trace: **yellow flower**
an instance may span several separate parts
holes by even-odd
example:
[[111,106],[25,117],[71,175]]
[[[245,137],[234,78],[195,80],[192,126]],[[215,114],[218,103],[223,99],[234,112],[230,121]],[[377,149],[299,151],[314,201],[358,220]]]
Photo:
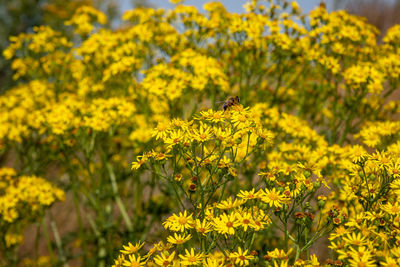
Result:
[[342,236],[349,233],[349,231],[342,225],[340,225],[340,226],[336,228],[334,233],[331,233],[329,239],[332,240],[334,239]]
[[216,207],[220,209],[225,210],[233,209],[245,203],[245,200],[243,200],[235,199],[233,202],[231,198],[226,199],[228,200],[224,200],[219,203],[218,203]]
[[254,228],[254,229],[258,227],[256,226],[253,218],[251,214],[247,212],[243,212],[241,213],[237,213],[237,219],[242,227],[243,227],[244,231],[247,231],[248,227]]
[[114,259],[114,265],[113,263],[112,267],[118,267],[122,266],[122,265],[125,260],[125,259],[124,255],[119,255],[117,259]]
[[170,253],[172,254],[167,255],[167,253],[162,253],[154,258],[155,263],[159,266],[170,266],[172,263],[175,256],[175,252]]
[[267,253],[268,256],[274,259],[283,260],[289,259],[288,258],[292,251],[292,249],[288,249],[290,250],[286,252],[284,250],[280,250],[276,248],[274,250]]
[[361,162],[365,160],[367,158],[368,154],[367,152],[362,146],[358,145],[355,145],[349,148],[349,150],[348,155],[351,161],[355,163]]
[[224,266],[224,264],[222,260],[217,258],[209,257],[208,255],[208,258],[203,259],[203,261],[202,265],[205,267],[220,267]]
[[246,200],[257,199],[258,197],[258,192],[255,193],[255,189],[253,188],[252,190],[248,191],[246,191],[240,190],[240,193],[236,195],[239,197]]
[[236,215],[235,213],[232,213],[228,215],[227,214],[223,214],[216,218],[214,220],[213,224],[215,228],[218,233],[225,234],[234,235],[235,233],[235,228],[239,226],[240,222],[237,220]]
[[212,139],[213,135],[212,128],[201,122],[199,130],[195,129],[192,129],[192,132],[190,136],[192,140],[195,140],[199,142],[205,142],[211,139]]
[[153,246],[148,252],[145,257],[145,258],[149,258],[152,255],[158,251],[165,251],[171,248],[172,246],[172,245],[168,243],[164,245],[165,244],[161,241],[157,243],[153,245]]
[[144,243],[145,242],[141,243],[140,241],[134,245],[133,245],[129,241],[127,246],[123,245],[124,250],[120,250],[121,253],[126,254],[131,254],[135,253],[141,249],[143,247]]
[[235,264],[241,266],[248,266],[249,264],[249,260],[251,260],[255,257],[251,255],[248,255],[248,250],[242,251],[241,247],[238,247],[238,251],[229,254],[229,257],[233,259]]
[[282,195],[273,188],[272,190],[266,189],[260,194],[261,200],[266,203],[271,207],[282,207],[282,204],[288,199],[283,195]]
[[167,237],[167,240],[169,243],[178,245],[182,244],[186,242],[192,238],[192,235],[190,234],[187,235],[183,234],[177,234],[175,232],[173,237],[171,236]]
[[396,202],[393,204],[389,202],[387,204],[383,205],[382,204],[382,209],[388,213],[392,215],[396,215],[400,213],[400,204],[397,202]]
[[314,254],[313,253],[310,257],[310,265],[313,266],[320,266],[320,264],[316,255]]
[[198,219],[196,219],[195,222],[195,227],[196,231],[202,233],[202,235],[206,236],[207,234],[208,233],[212,231],[212,227],[211,223],[205,220],[202,221]]
[[183,232],[187,229],[189,229],[193,228],[194,222],[193,217],[192,219],[192,214],[188,215],[186,209],[183,214],[180,211],[179,215],[174,214],[171,216],[163,223],[164,227],[173,231],[178,231]]
[[201,117],[200,118],[208,120],[206,121],[211,121],[212,123],[216,123],[223,122],[225,117],[224,116],[224,112],[222,111],[216,111],[209,109],[211,110],[205,111],[200,112]]
[[181,264],[185,266],[192,265],[197,265],[201,263],[203,258],[204,258],[204,253],[202,252],[200,252],[196,254],[193,248],[192,249],[191,247],[190,252],[186,249],[185,250],[185,255],[179,255],[179,256],[181,259]]
[[351,232],[353,233],[348,233],[343,239],[346,243],[346,245],[350,245],[361,246],[365,245],[367,242],[366,237],[364,236],[360,233],[355,234],[357,233]]
[[169,136],[163,138],[164,142],[167,146],[167,148],[170,148],[179,144],[183,142],[185,137],[185,135],[183,131],[179,130],[169,131]]
[[400,265],[400,262],[397,258],[397,260],[391,257],[385,257],[384,261],[380,261],[379,264],[380,266],[389,267],[396,267]]
[[132,162],[132,168],[130,169],[135,170],[136,170],[140,168],[142,165],[148,161],[148,156],[144,155],[140,155],[142,156],[137,156],[137,161]]
[[123,262],[123,266],[132,267],[137,267],[144,266],[145,264],[145,262],[141,262],[141,257],[139,254],[137,257],[134,255],[129,255],[128,258],[128,260],[126,260]]
[[162,121],[158,123],[156,128],[155,128],[153,132],[153,136],[155,136],[157,140],[161,138],[163,138],[167,136],[167,133],[170,128],[170,122],[168,121]]
[[370,267],[376,266],[375,260],[374,260],[370,250],[369,251],[366,247],[360,246],[356,251],[354,248],[350,247],[350,251],[346,252],[348,253],[350,257],[349,262],[351,267],[357,267],[361,266]]
[[225,140],[232,135],[232,130],[231,128],[219,127],[214,127],[213,130],[214,134],[216,139],[220,141],[224,141]]

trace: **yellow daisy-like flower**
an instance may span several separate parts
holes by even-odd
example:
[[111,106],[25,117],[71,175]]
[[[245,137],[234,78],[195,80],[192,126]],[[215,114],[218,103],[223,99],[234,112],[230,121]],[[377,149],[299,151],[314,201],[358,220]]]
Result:
[[223,122],[225,117],[224,118],[224,114],[223,111],[216,111],[211,114],[210,115],[207,119],[208,120],[214,123]]
[[279,265],[275,260],[274,263],[274,267],[287,267],[291,265],[288,265],[288,260],[284,260],[286,261],[281,261]]
[[389,202],[390,203],[388,203],[384,205],[382,205],[382,209],[386,212],[392,215],[395,215],[400,213],[400,206],[399,202],[396,202],[393,204]]
[[335,229],[335,232],[330,234],[329,240],[332,240],[342,236],[349,233],[349,231],[342,225],[341,225]]
[[187,236],[184,234],[182,235],[174,233],[174,234],[173,238],[172,236],[167,237],[167,240],[169,243],[178,245],[182,244],[186,242],[192,238],[191,234],[188,234]]
[[185,133],[183,131],[179,130],[175,131],[171,131],[169,137],[167,137],[163,138],[164,142],[167,146],[167,148],[171,148],[174,146],[179,144],[184,141],[185,137]]
[[168,121],[162,121],[158,123],[156,128],[153,131],[153,136],[155,136],[157,140],[161,138],[163,138],[167,136],[167,132],[170,128],[170,122]]
[[193,265],[197,265],[201,263],[204,257],[204,253],[202,252],[196,254],[193,248],[192,249],[191,247],[190,252],[186,249],[185,250],[185,255],[179,255],[182,261],[181,262],[182,265],[186,266]]
[[123,262],[123,266],[131,267],[135,267],[144,266],[145,264],[145,262],[141,262],[141,257],[139,254],[137,257],[134,255],[129,255],[129,258]]
[[226,199],[228,200],[224,200],[219,203],[218,203],[216,207],[220,209],[225,210],[233,209],[241,205],[246,201],[242,200],[235,199],[233,202],[231,198]]
[[238,251],[236,252],[230,253],[229,257],[234,260],[235,265],[244,266],[248,266],[249,264],[249,260],[255,259],[254,258],[254,256],[250,255],[248,255],[248,250],[242,251],[241,247],[238,247]]
[[191,134],[191,139],[195,140],[199,142],[205,142],[211,139],[213,135],[213,131],[211,127],[210,127],[205,124],[201,123],[199,129],[200,130],[194,129],[193,128],[193,132]]
[[316,255],[314,254],[313,253],[310,257],[310,265],[313,266],[320,266],[320,264]]
[[172,254],[167,255],[164,253],[160,253],[162,254],[158,255],[155,257],[154,258],[155,263],[159,266],[169,266],[171,265],[173,261],[175,256],[175,252],[170,253]]
[[346,245],[350,245],[361,246],[367,243],[366,237],[364,236],[360,233],[357,234],[353,232],[354,233],[348,233],[345,238],[344,236],[343,239],[346,243]]
[[214,134],[216,139],[220,141],[224,141],[225,140],[232,135],[232,129],[228,128],[227,130],[225,127],[214,127],[213,130]]
[[282,195],[273,188],[272,190],[266,189],[265,190],[265,191],[261,193],[261,200],[266,203],[271,207],[282,207],[282,204],[285,203],[285,202],[287,198],[283,195]]
[[207,267],[220,267],[224,266],[224,262],[221,260],[217,258],[212,257],[208,257],[210,258],[203,259],[202,266]]
[[368,154],[366,150],[362,146],[358,145],[354,145],[354,146],[349,147],[349,151],[347,154],[351,161],[356,163],[359,162],[363,161],[367,158]]
[[367,267],[371,266],[376,266],[375,260],[374,260],[370,250],[365,247],[359,247],[357,251],[355,249],[351,247],[349,252],[348,253],[350,257],[349,262],[351,267],[357,267],[362,266]]
[[233,111],[231,121],[235,127],[238,127],[238,129],[241,129],[249,127],[252,121],[249,116],[247,108],[241,112],[239,112]]
[[212,231],[212,227],[211,223],[205,220],[201,221],[198,219],[196,219],[195,222],[195,227],[196,231],[202,233],[200,234],[205,235],[209,232]]
[[122,266],[122,265],[125,260],[125,259],[124,255],[119,255],[117,259],[114,259],[114,265],[113,263],[112,267],[118,267]]
[[157,243],[153,245],[153,246],[148,252],[145,256],[145,258],[149,258],[152,255],[158,251],[167,251],[172,248],[173,245],[169,243],[164,244],[161,240],[160,242]]
[[252,214],[251,214],[247,212],[244,212],[240,214],[237,214],[237,218],[241,226],[243,227],[244,231],[247,231],[248,227],[254,228],[258,228],[257,227],[255,224]]
[[120,250],[121,253],[126,254],[131,254],[135,253],[141,249],[143,247],[144,243],[143,241],[143,243],[139,242],[134,245],[133,244],[129,242],[127,246],[123,245],[123,250]]
[[227,214],[223,214],[216,218],[215,219],[213,223],[217,232],[223,234],[235,235],[235,228],[239,226],[240,224],[236,217],[236,214],[233,213],[228,215]]
[[385,261],[380,261],[379,264],[380,266],[389,267],[396,267],[400,265],[400,261],[395,259],[391,257],[387,257],[383,260]]
[[284,260],[288,259],[289,255],[292,251],[294,249],[289,249],[289,251],[285,252],[284,250],[280,250],[276,248],[274,248],[276,249],[267,253],[268,256],[274,259],[283,260]]
[[275,174],[271,172],[261,172],[257,174],[261,177],[263,177],[267,179],[267,181],[275,181],[276,179]]
[[132,168],[130,169],[135,170],[136,170],[140,168],[142,165],[148,161],[148,157],[144,155],[140,156],[137,156],[137,161],[132,162]]
[[187,229],[189,229],[193,228],[194,221],[192,217],[192,214],[188,215],[186,209],[183,214],[180,211],[179,215],[174,214],[167,219],[163,224],[165,228],[178,232],[178,231],[183,232]]
[[246,191],[240,190],[240,192],[237,196],[245,200],[257,199],[259,195],[258,193],[260,192],[255,192],[255,191],[254,187],[252,190],[248,191]]

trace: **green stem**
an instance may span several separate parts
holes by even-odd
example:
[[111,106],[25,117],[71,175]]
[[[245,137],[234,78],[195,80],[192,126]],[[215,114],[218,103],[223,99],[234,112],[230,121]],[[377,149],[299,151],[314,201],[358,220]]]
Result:
[[57,248],[58,249],[59,257],[64,267],[69,267],[69,265],[67,262],[63,247],[62,241],[59,234],[57,226],[51,215],[50,216],[50,226],[52,230]]
[[126,209],[124,204],[123,203],[119,194],[115,174],[112,167],[110,163],[107,162],[106,165],[107,170],[108,170],[111,182],[111,184],[114,196],[118,207],[124,220],[129,232],[132,232],[133,228],[131,221],[129,217]]
[[89,213],[86,213],[88,221],[92,228],[98,241],[98,251],[97,255],[99,260],[100,260],[99,264],[96,266],[103,267],[105,266],[105,258],[107,253],[105,248],[106,242],[105,238],[101,236],[101,234],[96,225],[93,219]]
[[301,252],[301,250],[299,246],[300,245],[296,245],[296,251],[295,262],[298,260]]
[[285,217],[284,230],[285,238],[284,243],[285,249],[287,252],[288,248],[288,232],[287,221],[287,217]]
[[47,225],[45,219],[45,217],[43,217],[42,222],[43,230],[49,255],[50,255],[51,261],[53,264],[55,261],[54,254],[50,237]]

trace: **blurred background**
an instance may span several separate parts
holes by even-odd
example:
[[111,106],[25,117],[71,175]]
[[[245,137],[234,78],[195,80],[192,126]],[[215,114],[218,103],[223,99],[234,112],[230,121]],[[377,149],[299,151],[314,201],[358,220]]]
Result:
[[[167,9],[173,6],[168,0],[57,0],[0,0],[0,49],[2,50],[8,46],[10,36],[17,35],[20,33],[32,31],[33,26],[46,24],[58,30],[63,31],[67,30],[60,19],[67,18],[73,13],[76,8],[87,3],[105,12],[111,20],[109,27],[118,27],[121,14],[126,10],[141,6],[145,6],[158,7]],[[400,23],[400,0],[328,0],[324,1],[318,0],[297,0],[304,13],[308,13],[316,6],[325,1],[326,6],[329,11],[344,9],[353,14],[363,16],[367,18],[368,22],[374,25],[380,30],[383,35],[388,28],[394,24]],[[0,55],[0,93],[15,85],[10,67],[10,62],[5,61],[2,55]],[[247,0],[220,0],[229,11],[239,13],[243,11],[243,5]],[[188,0],[184,2],[189,5],[193,5],[201,9],[202,5],[209,1],[205,0]]]

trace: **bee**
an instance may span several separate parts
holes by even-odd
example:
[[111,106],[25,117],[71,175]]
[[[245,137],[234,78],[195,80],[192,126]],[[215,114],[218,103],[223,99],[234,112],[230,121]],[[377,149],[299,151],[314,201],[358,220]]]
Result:
[[[233,97],[229,97],[226,101],[222,101],[224,102],[222,106],[225,112],[228,108],[229,108],[233,106],[238,105],[240,101],[240,98],[237,96]],[[220,103],[222,103],[221,101]]]

